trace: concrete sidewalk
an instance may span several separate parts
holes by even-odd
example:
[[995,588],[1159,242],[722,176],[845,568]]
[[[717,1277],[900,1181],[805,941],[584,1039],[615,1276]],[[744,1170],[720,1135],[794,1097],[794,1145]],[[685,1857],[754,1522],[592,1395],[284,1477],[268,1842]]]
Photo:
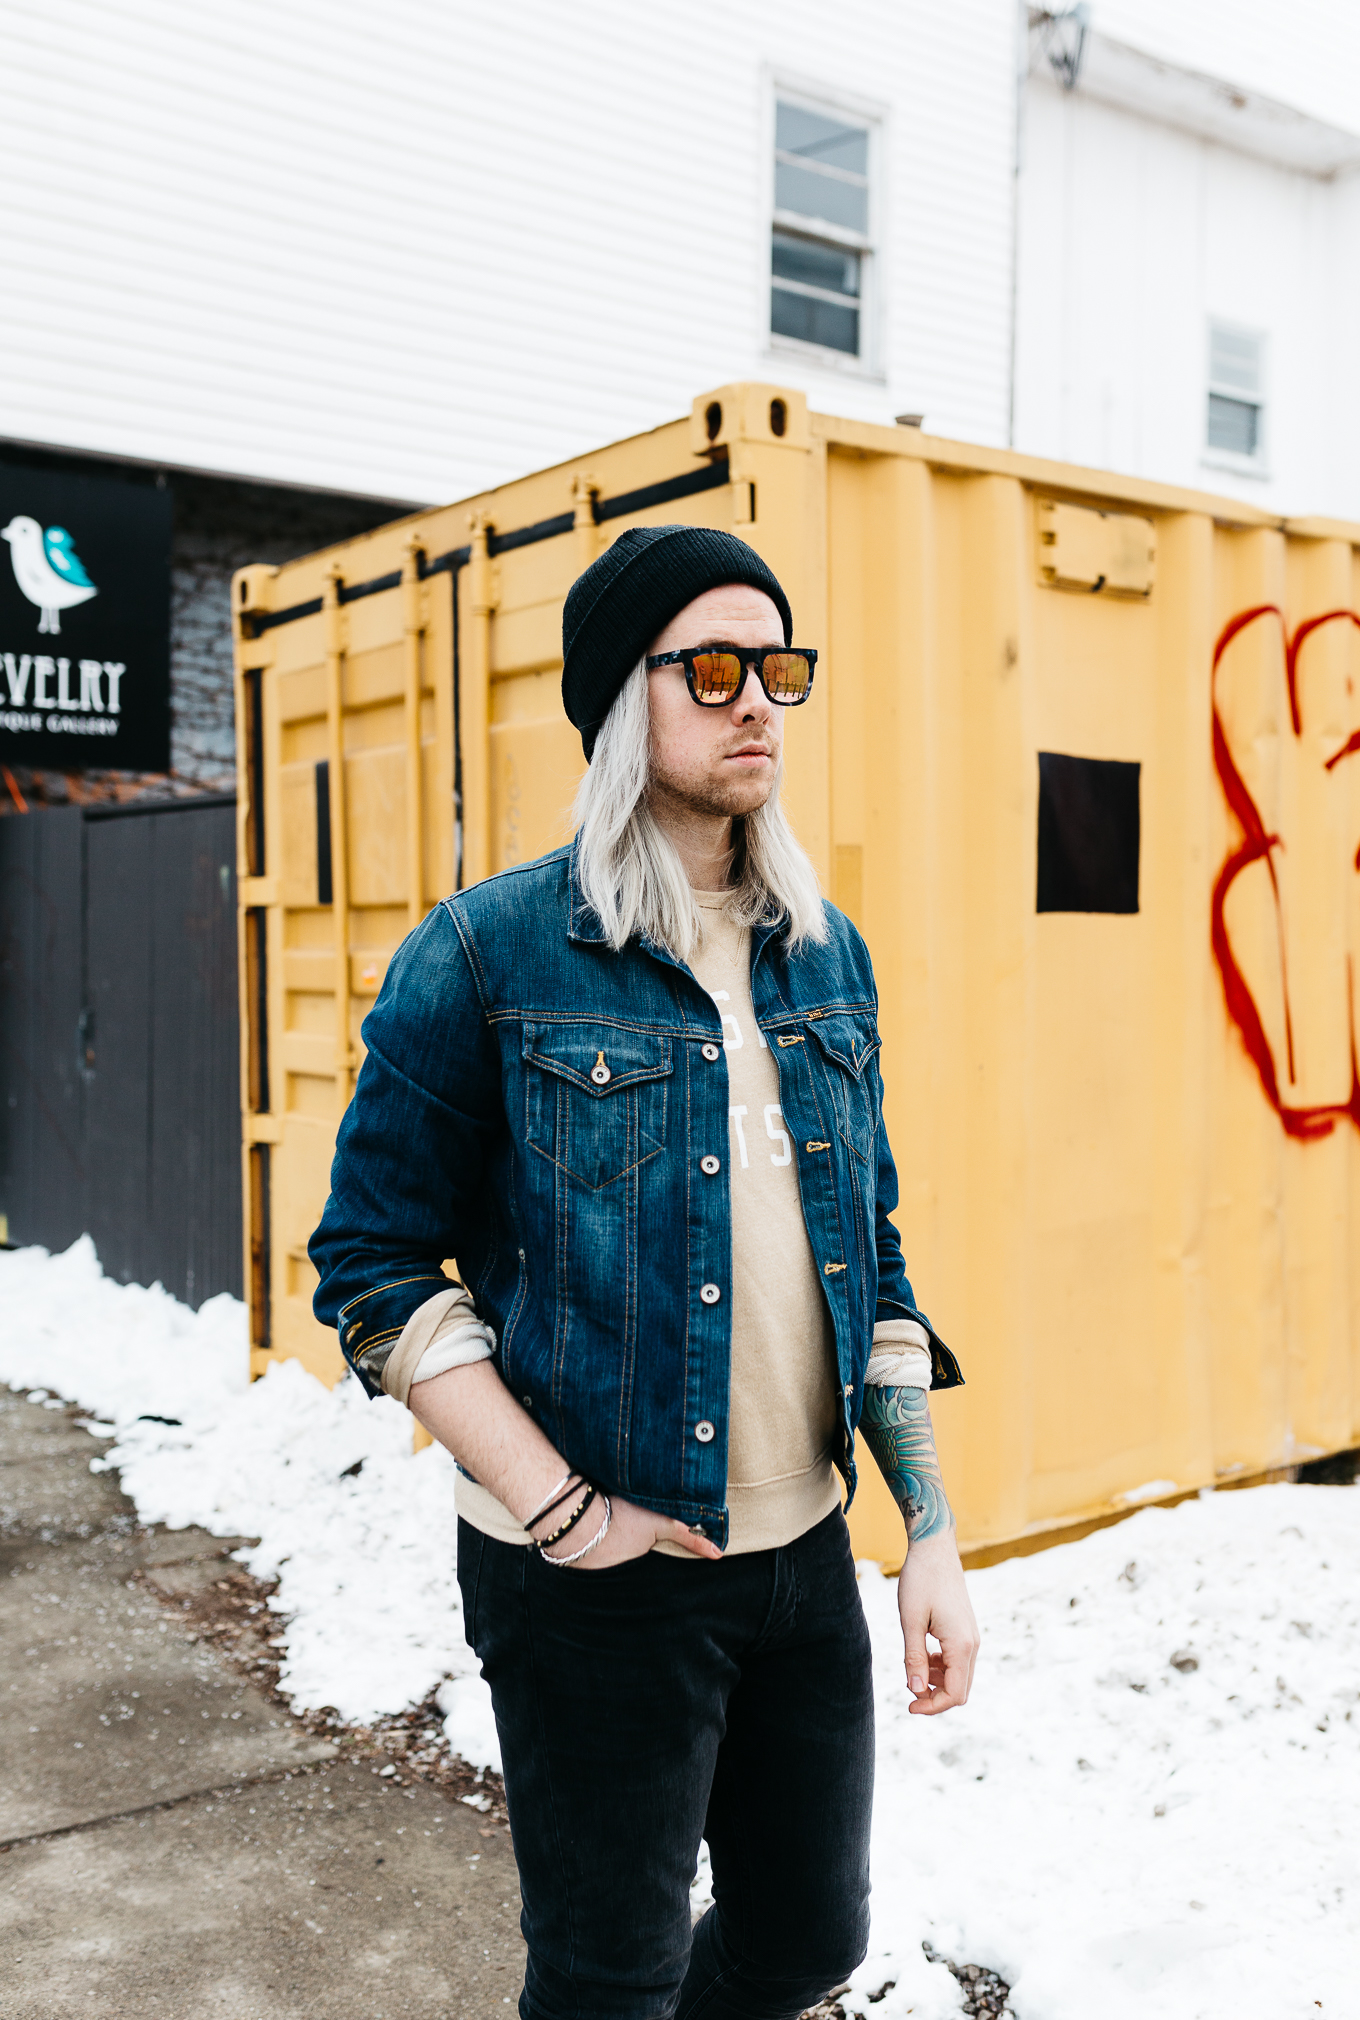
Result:
[[311,1734],[192,1633],[167,1600],[194,1595],[225,1570],[229,1544],[200,1532],[143,1531],[112,1474],[91,1474],[89,1460],[106,1447],[75,1426],[73,1411],[35,1405],[0,1389],[0,1970],[5,2020],[63,2020],[72,2013],[196,2020],[477,2020],[514,2012],[523,1975],[516,1872],[507,1835],[483,1835],[480,1815],[418,1782],[398,1787]]

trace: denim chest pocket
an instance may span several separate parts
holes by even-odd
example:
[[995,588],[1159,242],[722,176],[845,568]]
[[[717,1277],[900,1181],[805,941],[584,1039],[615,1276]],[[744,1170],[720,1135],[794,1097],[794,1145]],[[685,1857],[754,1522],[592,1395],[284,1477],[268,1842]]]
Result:
[[874,1018],[868,1014],[833,1014],[806,1024],[825,1066],[840,1134],[862,1160],[874,1158],[878,1115],[877,1070],[874,1064],[881,1045]]
[[525,1133],[528,1145],[585,1185],[599,1189],[626,1175],[665,1148],[669,1084],[674,1071],[670,1038],[589,1024],[524,1024],[523,1055],[526,1085]]

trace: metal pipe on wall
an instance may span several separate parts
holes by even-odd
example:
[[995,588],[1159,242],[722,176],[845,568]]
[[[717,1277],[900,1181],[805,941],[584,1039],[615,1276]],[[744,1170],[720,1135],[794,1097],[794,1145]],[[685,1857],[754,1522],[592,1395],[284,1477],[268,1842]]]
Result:
[[332,917],[334,965],[336,1119],[349,1104],[357,1062],[350,1034],[349,861],[344,762],[343,694],[344,636],[340,605],[341,571],[337,565],[327,571],[322,593],[329,762],[329,786],[332,848]]
[[423,862],[424,842],[424,801],[421,740],[422,675],[424,638],[420,570],[422,543],[415,536],[407,544],[402,571],[405,694],[407,911],[409,929],[414,929],[424,916]]

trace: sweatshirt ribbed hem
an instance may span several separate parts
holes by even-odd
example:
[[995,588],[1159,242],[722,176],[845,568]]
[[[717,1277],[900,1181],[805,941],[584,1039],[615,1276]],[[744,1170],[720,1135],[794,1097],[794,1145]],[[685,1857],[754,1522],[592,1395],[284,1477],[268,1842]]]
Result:
[[[803,1535],[841,1503],[840,1482],[828,1457],[801,1474],[756,1486],[731,1486],[728,1493],[729,1537],[727,1556],[785,1546]],[[460,1474],[456,1484],[457,1514],[482,1533],[506,1543],[527,1547],[529,1540],[507,1509],[485,1488]],[[680,1545],[664,1543],[656,1547],[667,1556],[691,1557]]]

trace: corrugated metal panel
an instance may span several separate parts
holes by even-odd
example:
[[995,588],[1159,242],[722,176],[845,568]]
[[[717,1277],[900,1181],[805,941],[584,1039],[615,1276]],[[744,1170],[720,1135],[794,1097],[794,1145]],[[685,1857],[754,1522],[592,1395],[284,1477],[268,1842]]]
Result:
[[83,1086],[78,1057],[78,1022],[82,1006],[82,817],[77,809],[59,809],[37,816],[0,818],[0,1210],[7,1215],[11,1242],[65,1247],[82,1233],[84,1199]]
[[0,820],[0,883],[4,970],[0,1001],[0,1199],[13,1241],[63,1248],[83,1232],[92,1235],[106,1273],[122,1281],[156,1282],[195,1306],[214,1293],[241,1290],[239,1056],[236,965],[235,812],[230,800],[98,812],[62,809]]
[[[690,424],[674,424],[282,570],[238,577],[242,673],[258,667],[265,721],[265,871],[242,894],[269,922],[271,1107],[247,1128],[279,1160],[272,1219],[275,1348],[336,1373],[339,1349],[308,1313],[313,1278],[301,1246],[321,1211],[332,1134],[349,1093],[360,1011],[410,918],[400,588],[341,605],[335,584],[381,580],[417,542],[430,561],[457,549],[465,880],[532,857],[563,837],[581,752],[558,701],[560,603],[572,579],[626,520],[595,521],[584,477],[606,498],[699,466],[716,402],[721,484],[639,516],[725,525],[760,549],[790,589],[801,635],[827,648],[814,703],[788,726],[788,805],[829,891],[867,935],[879,981],[888,1126],[903,1179],[899,1223],[917,1292],[964,1363],[969,1386],[939,1402],[939,1431],[965,1542],[984,1546],[1360,1441],[1360,1002],[1346,993],[1348,965],[1360,965],[1360,527],[1283,524],[1226,500],[808,413],[791,389],[747,384],[700,396]],[[349,925],[316,901],[314,759],[343,750],[346,809],[331,800],[333,860],[348,822]],[[429,628],[422,657],[430,781],[454,666]],[[854,1531],[863,1550],[891,1555],[901,1522],[869,1468]],[[426,800],[425,902],[447,876],[452,823],[444,787]],[[489,556],[484,535],[555,522],[563,530]],[[327,608],[254,635],[262,622],[326,595]],[[1041,846],[1069,850],[1068,881],[1040,860]],[[1041,753],[1047,758],[1049,841],[1040,820]],[[1231,812],[1229,759],[1245,783]]]
[[236,952],[235,807],[221,806],[187,810],[157,822],[150,902],[157,922],[153,1024],[153,1104],[149,1134],[149,1223],[159,1234],[160,1252],[155,1273],[184,1287],[179,1294],[194,1306],[223,1289],[241,1294],[241,1196],[239,1184],[239,1043]]
[[114,1181],[87,1191],[86,1211],[95,1221],[89,1228],[107,1271],[125,1281],[150,1282],[157,1272],[147,1273],[148,1251],[156,1246],[148,1223],[152,1189],[151,1150],[155,1061],[153,1018],[156,984],[156,920],[144,897],[154,886],[155,828],[149,818],[128,817],[103,822],[87,838],[86,878],[87,998],[91,1020],[91,1073],[87,1084],[86,1171]]
[[86,1095],[86,1228],[96,1241],[106,1272],[126,1281],[161,1281],[195,1306],[222,1289],[240,1289],[239,1101],[234,1099],[238,1057],[234,806],[217,804],[86,820],[86,996],[92,1019],[92,1057]]

